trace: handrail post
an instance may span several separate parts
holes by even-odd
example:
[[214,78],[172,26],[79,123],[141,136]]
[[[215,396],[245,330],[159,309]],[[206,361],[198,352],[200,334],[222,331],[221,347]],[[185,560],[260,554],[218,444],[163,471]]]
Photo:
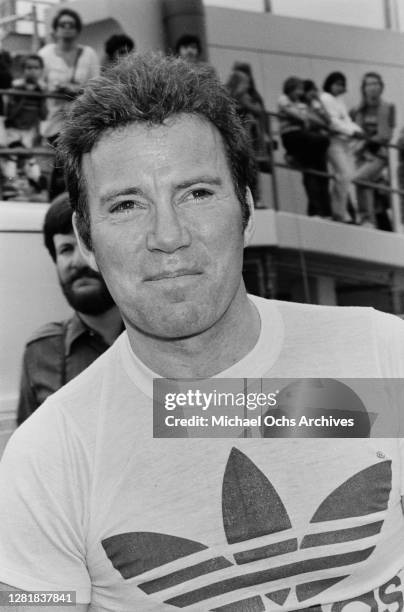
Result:
[[33,31],[31,45],[32,52],[35,53],[38,51],[39,47],[39,32],[38,21],[37,8],[35,4],[32,4],[32,15]]
[[276,172],[276,166],[275,162],[274,157],[275,150],[273,146],[273,133],[272,128],[271,113],[267,113],[268,128],[269,136],[269,151],[270,157],[271,179],[271,183],[273,199],[274,211],[280,211],[279,200],[279,193]]
[[392,154],[393,149],[390,146],[388,149],[388,160],[389,170],[390,186],[392,190],[390,195],[391,199],[392,220],[393,230],[394,231],[402,234],[403,228],[403,222],[401,208],[401,201],[402,195],[400,195],[399,190],[397,175],[397,163],[394,163],[395,161]]

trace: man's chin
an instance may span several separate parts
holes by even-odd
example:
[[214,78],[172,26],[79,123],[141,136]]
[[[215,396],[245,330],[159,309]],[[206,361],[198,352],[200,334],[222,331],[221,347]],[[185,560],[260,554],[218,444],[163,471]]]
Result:
[[166,340],[179,340],[200,335],[208,329],[214,324],[215,318],[212,314],[211,318],[204,305],[181,301],[165,304],[164,312],[159,309],[154,312],[151,309],[142,316],[143,324],[134,325],[148,335]]
[[65,296],[69,304],[72,308],[80,313],[90,315],[100,315],[112,308],[114,306],[114,302],[108,291],[99,286],[92,286],[84,284],[79,287],[74,287],[70,286],[69,289],[64,291]]

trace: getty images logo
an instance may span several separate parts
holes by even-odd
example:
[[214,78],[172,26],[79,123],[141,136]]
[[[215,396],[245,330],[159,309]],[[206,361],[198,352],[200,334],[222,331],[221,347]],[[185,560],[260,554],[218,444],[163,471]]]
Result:
[[[223,524],[228,544],[233,546],[227,555],[201,559],[199,554],[209,548],[202,543],[166,534],[150,532],[121,533],[104,539],[102,545],[114,568],[127,580],[184,557],[184,566],[176,571],[163,572],[156,578],[137,584],[146,595],[160,595],[164,603],[179,608],[198,605],[198,610],[212,610],[216,612],[262,612],[264,608],[262,596],[281,606],[287,601],[292,588],[271,589],[271,582],[293,579],[297,601],[310,604],[309,600],[327,589],[349,577],[353,565],[363,563],[372,553],[375,546],[363,547],[362,539],[378,534],[383,526],[383,520],[371,520],[371,515],[386,510],[391,488],[391,460],[377,463],[355,474],[328,495],[313,514],[310,522],[319,524],[325,521],[347,519],[345,528],[308,534],[300,541],[283,533],[292,527],[286,508],[272,484],[250,459],[237,448],[233,448],[229,456],[224,475],[222,491],[222,506]],[[273,564],[274,558],[301,549],[313,549],[313,554],[303,560],[286,563]],[[350,552],[324,555],[322,547],[357,541],[358,545],[353,544]],[[236,591],[266,584],[268,592],[262,595],[262,586],[255,596],[243,600]],[[283,534],[278,541],[262,546],[254,543],[255,539],[275,533]],[[334,577],[308,581],[304,576],[309,572],[324,572],[331,569]],[[271,558],[272,567],[257,571],[249,564]],[[225,595],[229,601],[226,605],[212,608],[209,599]],[[206,578],[204,587],[192,588],[188,582],[201,577]],[[171,597],[164,596],[165,590],[173,587],[180,588],[179,594]],[[245,543],[239,552],[234,552],[234,545],[248,542],[252,546],[246,549]],[[236,575],[228,569],[237,566],[243,571]],[[360,526],[356,517],[365,517]],[[350,526],[350,518],[355,519],[355,526]]]

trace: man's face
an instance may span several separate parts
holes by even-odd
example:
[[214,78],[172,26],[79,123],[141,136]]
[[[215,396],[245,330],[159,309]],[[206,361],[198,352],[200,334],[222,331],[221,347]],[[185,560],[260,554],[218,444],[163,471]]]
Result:
[[42,74],[42,69],[41,65],[39,61],[34,59],[29,59],[31,60],[27,60],[24,69],[24,76],[27,82],[32,83],[37,83]]
[[146,334],[163,338],[180,338],[198,334],[215,325],[233,302],[237,293],[242,291],[241,274],[244,242],[241,207],[236,196],[221,136],[212,124],[190,115],[180,115],[162,125],[151,127],[140,122],[105,134],[91,152],[84,156],[83,163],[90,212],[93,252],[88,255],[93,266],[97,264],[126,322]]
[[346,86],[344,81],[336,81],[331,85],[330,90],[331,94],[336,97],[345,93],[346,93]]
[[53,237],[56,255],[56,265],[59,281],[63,292],[68,302],[73,309],[84,314],[93,315],[98,315],[103,313],[110,309],[114,304],[113,300],[101,276],[90,268],[86,263],[80,252],[74,233],[68,234],[55,234]]
[[199,58],[199,52],[198,47],[196,43],[191,43],[186,45],[180,45],[178,54],[180,58],[185,60],[191,63],[196,63]]
[[377,100],[380,98],[382,91],[382,85],[380,82],[380,80],[374,77],[367,77],[365,81],[364,88],[364,92],[366,97],[373,100]]
[[113,61],[117,61],[122,58],[127,56],[130,52],[130,50],[128,46],[124,45],[121,47],[120,47],[114,51],[113,56]]
[[62,14],[58,19],[54,33],[56,39],[60,39],[71,40],[75,39],[79,34],[76,21],[71,15]]

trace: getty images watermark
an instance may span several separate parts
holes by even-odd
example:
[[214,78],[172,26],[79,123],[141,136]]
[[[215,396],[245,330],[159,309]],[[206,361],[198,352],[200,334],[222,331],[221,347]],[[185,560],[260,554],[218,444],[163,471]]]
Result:
[[154,380],[153,411],[153,435],[157,438],[184,437],[188,438],[215,437],[221,438],[258,437],[272,438],[283,437],[342,437],[346,438],[387,437],[402,437],[404,428],[403,416],[400,404],[404,389],[404,381],[400,379],[225,379],[216,378],[206,380],[192,379],[176,380],[159,378]]

